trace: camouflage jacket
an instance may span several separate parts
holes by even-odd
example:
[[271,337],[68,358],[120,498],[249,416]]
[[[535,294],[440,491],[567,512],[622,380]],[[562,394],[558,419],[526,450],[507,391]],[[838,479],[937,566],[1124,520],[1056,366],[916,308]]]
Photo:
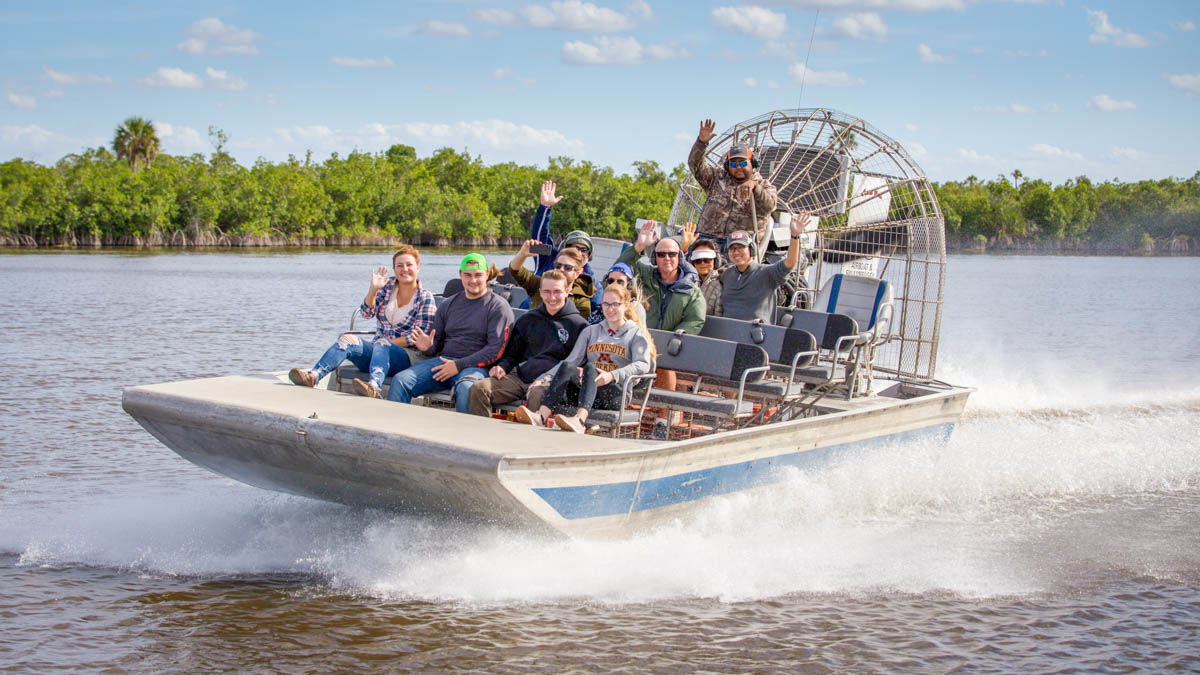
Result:
[[707,197],[697,223],[697,232],[724,239],[735,230],[754,231],[759,239],[767,227],[777,202],[777,189],[755,169],[751,177],[756,183],[752,193],[757,224],[752,228],[751,199],[739,200],[734,195],[738,183],[722,168],[716,168],[704,161],[707,143],[697,140],[689,153],[688,165],[700,186],[705,190]]

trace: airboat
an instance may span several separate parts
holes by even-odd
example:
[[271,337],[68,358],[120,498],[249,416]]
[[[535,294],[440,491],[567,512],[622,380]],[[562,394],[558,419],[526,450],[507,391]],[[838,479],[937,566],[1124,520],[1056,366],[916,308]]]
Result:
[[[943,217],[931,183],[902,146],[861,119],[825,108],[773,111],[731,127],[709,142],[708,158],[716,164],[734,141],[749,144],[760,159],[760,172],[778,188],[779,204],[762,250],[769,252],[786,247],[790,219],[803,210],[819,215],[821,222],[808,233],[807,254],[794,271],[796,291],[770,324],[711,317],[699,337],[654,331],[660,366],[678,370],[682,387],[671,391],[657,390],[647,381],[627,383],[625,409],[593,413],[594,433],[580,435],[455,413],[446,393],[428,397],[418,406],[353,396],[348,383],[365,375],[346,365],[311,389],[293,386],[279,372],[126,387],[122,407],[150,433],[190,462],[252,486],[336,502],[581,536],[620,536],[692,517],[723,495],[771,488],[795,471],[814,471],[857,452],[891,452],[901,443],[945,440],[958,422],[971,390],[935,379],[946,264]],[[698,219],[706,195],[690,177],[679,188],[667,227]],[[678,419],[667,440],[649,440],[642,435],[647,407],[671,409]]]

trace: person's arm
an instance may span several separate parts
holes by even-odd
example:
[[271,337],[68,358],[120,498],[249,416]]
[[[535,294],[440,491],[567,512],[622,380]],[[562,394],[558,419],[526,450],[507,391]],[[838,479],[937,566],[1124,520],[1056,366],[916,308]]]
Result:
[[621,386],[626,378],[649,373],[651,368],[651,363],[648,344],[648,339],[639,328],[636,336],[631,340],[630,349],[630,363],[610,372],[613,378],[613,383]]
[[548,270],[553,263],[557,252],[551,233],[551,209],[563,198],[556,195],[556,183],[548,179],[541,187],[539,197],[539,205],[534,215],[531,225],[530,238],[538,242],[550,245],[552,249],[550,256],[535,256],[535,270],[537,274],[541,274]]
[[520,320],[513,325],[510,338],[500,358],[495,365],[501,367],[507,373],[513,373],[524,357],[527,347],[527,342],[525,338],[525,330],[529,329],[530,321],[521,324]]
[[643,259],[642,252],[637,249],[636,245],[627,248],[619,255],[617,261],[626,263],[631,266],[637,276],[644,281],[647,274],[652,274],[653,266]]
[[689,152],[688,161],[689,168],[702,188],[707,191],[711,186],[715,178],[716,171],[704,158],[707,151],[709,141],[715,136],[715,123],[710,119],[706,119],[701,124],[697,139]]
[[760,218],[773,212],[777,204],[777,189],[765,178],[759,176],[755,182],[753,187],[752,194],[755,201],[755,206],[756,212]]
[[469,355],[453,360],[459,372],[471,367],[486,367],[493,363],[502,356],[512,328],[513,318],[511,307],[496,295],[492,294],[486,312],[486,329],[487,341],[484,347]]
[[793,217],[790,227],[790,241],[786,256],[770,267],[770,279],[773,286],[778,287],[785,282],[789,273],[798,263],[802,247],[801,238],[811,217],[810,213],[802,210]]
[[369,288],[359,309],[361,315],[365,318],[372,318],[376,316],[382,305],[388,283],[391,279],[387,276],[387,268],[380,266],[373,271]]

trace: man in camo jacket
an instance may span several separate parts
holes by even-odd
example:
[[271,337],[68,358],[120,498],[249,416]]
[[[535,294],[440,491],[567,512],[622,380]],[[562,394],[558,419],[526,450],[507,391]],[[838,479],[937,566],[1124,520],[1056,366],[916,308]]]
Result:
[[709,118],[701,123],[698,136],[689,154],[688,165],[699,184],[706,192],[707,197],[697,223],[697,229],[701,235],[724,241],[733,231],[742,230],[753,231],[760,240],[767,227],[777,202],[777,189],[758,172],[753,162],[751,150],[745,144],[735,143],[722,160],[722,166],[715,167],[707,163],[704,158],[709,142],[715,135],[715,123]]

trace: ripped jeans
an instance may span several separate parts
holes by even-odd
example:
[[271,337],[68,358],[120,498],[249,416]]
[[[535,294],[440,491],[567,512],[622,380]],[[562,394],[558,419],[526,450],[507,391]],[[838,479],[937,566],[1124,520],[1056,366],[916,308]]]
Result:
[[370,374],[370,381],[380,390],[386,378],[410,367],[411,362],[406,350],[395,345],[385,338],[372,339],[351,334],[343,334],[334,344],[329,347],[312,369],[319,380],[348,360],[356,366],[359,370]]

